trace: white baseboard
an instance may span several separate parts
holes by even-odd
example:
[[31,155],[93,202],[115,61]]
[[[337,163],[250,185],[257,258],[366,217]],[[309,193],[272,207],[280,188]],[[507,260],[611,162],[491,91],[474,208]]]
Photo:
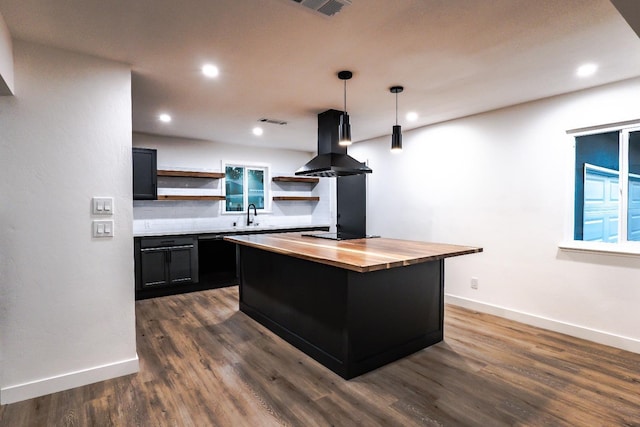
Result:
[[45,378],[30,382],[7,387],[0,389],[0,404],[8,404],[45,395],[122,376],[132,374],[139,371],[139,363],[137,354],[135,358],[64,374],[53,377]]
[[583,339],[605,345],[640,354],[640,340],[628,337],[613,334],[551,319],[482,302],[452,295],[446,293],[445,298],[446,303],[497,316],[545,329]]

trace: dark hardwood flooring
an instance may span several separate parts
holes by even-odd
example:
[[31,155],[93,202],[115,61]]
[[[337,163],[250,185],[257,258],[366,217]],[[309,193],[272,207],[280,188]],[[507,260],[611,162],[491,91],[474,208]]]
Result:
[[608,347],[453,306],[446,306],[445,341],[350,381],[343,380],[238,311],[238,287],[231,287],[145,300],[136,302],[140,373],[0,407],[0,426],[356,426],[640,426],[640,355]]

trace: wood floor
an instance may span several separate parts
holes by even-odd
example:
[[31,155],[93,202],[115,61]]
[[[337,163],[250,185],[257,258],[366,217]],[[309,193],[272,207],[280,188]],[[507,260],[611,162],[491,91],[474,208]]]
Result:
[[345,381],[286,343],[238,311],[237,286],[140,301],[136,303],[140,373],[129,376],[0,407],[0,426],[311,426],[572,426],[640,426],[640,355],[626,352],[452,306],[446,306],[444,342],[352,380]]

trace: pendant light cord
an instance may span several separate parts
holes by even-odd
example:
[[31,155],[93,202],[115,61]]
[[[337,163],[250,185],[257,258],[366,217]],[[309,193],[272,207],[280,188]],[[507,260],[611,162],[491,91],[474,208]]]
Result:
[[346,89],[346,80],[344,80],[344,112],[346,115],[346,104],[347,100]]
[[398,92],[395,93],[396,99],[396,125],[398,125]]

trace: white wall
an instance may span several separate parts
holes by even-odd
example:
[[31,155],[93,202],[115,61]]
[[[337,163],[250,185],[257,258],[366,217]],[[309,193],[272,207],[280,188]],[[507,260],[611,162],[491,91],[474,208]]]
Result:
[[[130,69],[125,65],[20,41],[14,41],[16,97],[0,97],[0,347],[1,351],[0,398],[3,404],[134,372],[138,369],[135,338],[134,279],[132,235],[131,142],[131,104]],[[100,240],[91,237],[90,200],[94,196],[114,197],[115,238]]]
[[[349,152],[358,159],[368,159],[373,170],[368,183],[368,232],[391,237],[482,246],[485,253],[446,260],[446,290],[451,302],[640,353],[640,257],[577,253],[558,250],[558,244],[572,228],[573,178],[573,138],[565,133],[571,129],[640,119],[640,78],[593,89],[525,104],[411,131],[404,131],[404,152],[398,155],[389,153],[390,136],[353,145]],[[470,289],[471,276],[479,278],[479,290]]]
[[13,57],[12,39],[3,17],[0,12],[0,95],[11,95],[14,91],[14,80]]
[[274,171],[281,173],[287,173],[291,175],[301,166],[313,157],[313,153],[282,149],[263,148],[252,146],[225,144],[212,141],[197,140],[146,134],[142,133],[133,133],[133,146],[158,149],[157,160],[159,169],[167,168],[204,169],[221,171],[221,160],[233,161],[237,160],[244,161],[269,163]]
[[[226,144],[216,142],[134,133],[133,140],[133,147],[153,148],[157,150],[158,169],[176,169],[218,171],[223,171],[223,162],[256,163],[268,164],[272,176],[284,175],[292,176],[296,170],[311,159],[316,154],[298,151]],[[155,232],[154,227],[161,229],[172,228],[167,224],[179,220],[181,228],[200,230],[204,228],[227,228],[242,215],[222,215],[221,210],[223,203],[219,202],[180,202],[134,201],[134,229],[143,229],[148,232]],[[325,225],[330,223],[330,179],[323,179],[314,187],[304,184],[269,184],[273,195],[311,195],[320,197],[320,202],[273,202],[269,214],[259,215],[260,225]],[[222,180],[207,184],[207,189],[217,194],[223,194]],[[139,222],[145,221],[146,229]]]

